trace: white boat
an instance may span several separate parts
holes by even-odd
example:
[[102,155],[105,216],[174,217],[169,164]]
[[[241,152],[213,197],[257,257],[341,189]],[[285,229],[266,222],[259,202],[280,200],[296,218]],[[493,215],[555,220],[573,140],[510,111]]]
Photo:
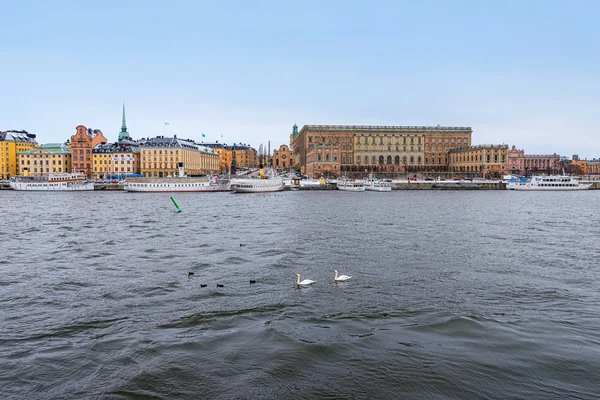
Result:
[[187,177],[148,178],[127,178],[124,184],[124,190],[130,192],[217,192],[230,191],[230,180],[226,179],[220,179],[205,177]]
[[244,178],[232,179],[231,184],[231,190],[235,193],[252,193],[271,192],[275,192],[284,190],[284,183],[282,177],[275,177],[271,178]]
[[94,190],[94,183],[92,180],[88,180],[84,174],[77,172],[73,173],[52,174],[45,176],[16,176],[10,183],[10,185],[13,190],[27,191],[83,191]]
[[392,190],[391,186],[391,182],[387,182],[382,180],[380,180],[373,178],[368,178],[370,179],[366,179],[363,183],[366,191],[386,192],[390,192]]
[[529,179],[523,178],[512,178],[507,182],[506,187],[509,190],[520,190],[529,191],[533,190],[538,191],[562,191],[585,190],[590,188],[592,184],[585,184],[579,183],[576,179],[571,176],[561,175],[550,175],[548,176],[533,176]]
[[363,183],[363,182],[352,180],[340,179],[342,180],[338,180],[336,185],[338,190],[346,191],[359,192],[365,191],[365,187]]

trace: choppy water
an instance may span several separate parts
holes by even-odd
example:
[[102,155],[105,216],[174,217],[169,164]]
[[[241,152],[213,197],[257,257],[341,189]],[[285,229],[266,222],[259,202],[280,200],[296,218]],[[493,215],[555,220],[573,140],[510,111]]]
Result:
[[[184,213],[177,214],[167,194],[93,193],[30,193],[1,191],[3,208],[0,248],[0,398],[54,399],[103,398],[224,399],[247,398],[399,398],[422,399],[445,398],[597,398],[600,393],[599,192],[558,193],[405,191],[386,193],[301,192],[249,195],[222,193],[175,195]],[[312,287],[297,289],[294,274],[318,281]],[[331,269],[354,276],[349,282],[334,284]]]

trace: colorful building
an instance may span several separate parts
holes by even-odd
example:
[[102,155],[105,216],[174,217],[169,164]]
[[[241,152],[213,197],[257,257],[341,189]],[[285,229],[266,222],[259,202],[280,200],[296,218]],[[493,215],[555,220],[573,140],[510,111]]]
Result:
[[35,134],[31,134],[26,131],[18,131],[10,130],[8,131],[0,132],[0,178],[6,180],[21,173],[19,170],[18,155],[20,153],[28,150],[38,145]]
[[[337,158],[340,165],[339,170],[342,174],[346,171],[376,171],[397,172],[420,171],[448,171],[448,154],[452,150],[471,146],[472,129],[468,127],[388,126],[334,125],[305,125],[299,132],[295,124],[290,139],[290,144],[295,164],[307,173],[308,153],[313,152],[313,162],[318,161],[319,146],[323,148],[331,147],[331,151],[337,150]],[[335,151],[331,156],[336,156]]]
[[280,149],[275,150],[272,157],[270,163],[272,167],[277,169],[286,170],[294,166],[293,161],[293,153],[287,145],[283,144],[278,148]]
[[506,169],[508,145],[478,145],[465,148],[461,148],[450,150],[449,155],[449,165],[450,171],[465,174],[478,175],[488,177],[500,177],[506,173]]
[[183,165],[184,170],[187,175],[206,175],[219,173],[219,154],[214,150],[204,145],[200,145],[189,139],[172,138],[161,136],[158,137],[140,140],[139,145],[141,160],[140,169],[142,174],[148,177],[158,177],[177,176],[179,165]]
[[523,149],[517,149],[514,145],[507,151],[507,165],[506,169],[508,173],[515,174],[521,174],[525,175],[530,174],[554,174],[558,172],[560,168],[560,156],[555,153],[551,155],[526,155]]
[[105,144],[108,142],[100,130],[87,129],[82,125],[76,126],[76,135],[71,136],[70,143],[72,158],[72,172],[80,172],[91,178],[93,174],[93,148],[100,144]]
[[228,148],[231,150],[232,164],[239,168],[258,168],[259,164],[259,158],[256,150],[250,146],[246,144],[238,143],[239,144],[234,143],[234,144]]
[[140,160],[140,151],[139,144],[132,139],[127,129],[126,122],[125,107],[123,104],[122,123],[121,130],[118,135],[118,142],[114,143],[98,144],[93,149],[93,177],[100,180],[109,179],[123,179],[128,175],[141,173]]
[[65,173],[71,172],[72,168],[72,155],[70,149],[66,143],[48,143],[30,149],[18,154],[18,161],[20,174],[28,176],[31,175],[45,175]]

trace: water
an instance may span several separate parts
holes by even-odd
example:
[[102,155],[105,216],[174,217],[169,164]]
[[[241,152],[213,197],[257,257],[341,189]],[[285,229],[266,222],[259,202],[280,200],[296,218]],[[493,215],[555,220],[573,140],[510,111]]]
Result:
[[[478,398],[597,398],[600,393],[600,296],[598,292],[600,222],[598,192],[553,193],[496,191],[395,191],[391,193],[295,192],[241,195],[225,193],[175,194],[183,213],[177,214],[168,194],[135,194],[119,192],[49,193],[1,191],[3,209],[0,248],[0,399],[156,398],[213,399],[261,398],[451,399]],[[295,273],[318,283],[299,290],[295,284]],[[349,282],[335,284],[332,269],[354,276]]]

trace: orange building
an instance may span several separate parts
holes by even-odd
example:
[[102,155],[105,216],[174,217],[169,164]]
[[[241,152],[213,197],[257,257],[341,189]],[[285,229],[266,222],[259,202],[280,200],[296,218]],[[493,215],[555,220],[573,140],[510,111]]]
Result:
[[93,149],[96,145],[108,143],[106,138],[105,138],[100,130],[87,129],[82,125],[76,126],[76,134],[71,137],[72,168],[72,172],[81,172],[91,179],[93,172]]
[[294,166],[293,161],[293,153],[287,145],[284,144],[279,147],[279,149],[274,151],[271,164],[273,168],[285,170],[289,168]]
[[500,177],[506,172],[507,162],[508,145],[478,145],[465,148],[450,150],[449,155],[449,165],[451,171],[465,173],[470,173],[473,175],[484,175],[487,177]]

